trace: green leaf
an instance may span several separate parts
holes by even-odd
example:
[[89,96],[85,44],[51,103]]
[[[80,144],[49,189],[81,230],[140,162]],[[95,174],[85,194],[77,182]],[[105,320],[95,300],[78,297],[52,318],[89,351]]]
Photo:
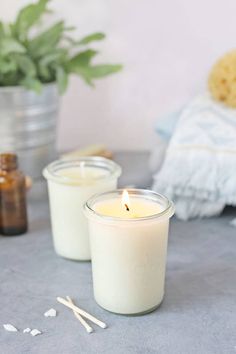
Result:
[[26,40],[28,30],[35,24],[46,11],[46,7],[49,1],[50,0],[40,0],[35,4],[31,4],[23,8],[22,9],[19,13],[16,20],[14,28],[14,32],[16,36],[22,40]]
[[74,66],[76,65],[71,65],[68,67],[69,71],[74,73],[82,77],[85,81],[87,83],[90,85],[93,85],[92,80],[92,79],[96,79],[104,77],[117,72],[121,70],[122,69],[122,65],[118,65],[102,64],[104,65],[99,64],[101,65],[89,66],[80,65]]
[[13,53],[24,53],[26,50],[24,46],[19,42],[17,40],[10,37],[5,37],[0,40],[0,53],[2,57],[9,55]]
[[27,76],[35,76],[36,74],[36,67],[33,61],[28,56],[24,55],[16,55],[15,58],[16,61],[20,70]]
[[87,50],[78,54],[71,58],[70,62],[68,64],[70,71],[74,72],[73,71],[77,68],[83,66],[88,66],[91,60],[97,53],[97,51],[90,49]]
[[87,36],[83,38],[78,42],[76,43],[83,45],[85,45],[93,41],[97,41],[102,40],[105,38],[105,34],[100,32],[96,32],[98,33],[94,33]]
[[49,12],[47,6],[50,0],[33,0],[35,2],[21,9],[14,23],[9,24],[0,22],[0,86],[22,85],[27,88],[40,93],[43,83],[57,81],[61,93],[65,92],[68,82],[68,74],[73,73],[77,74],[90,85],[93,85],[93,80],[116,72],[121,69],[121,65],[92,65],[91,62],[97,51],[91,49],[75,52],[76,46],[82,46],[87,45],[93,41],[99,41],[104,39],[105,35],[99,32],[88,35],[77,41],[68,36],[68,31],[72,30],[75,28],[66,26],[63,21],[58,22],[49,28],[31,37],[29,31],[37,23],[39,29],[41,24],[42,15]]
[[13,72],[17,70],[17,65],[15,61],[11,58],[0,58],[0,74],[4,74],[3,75],[8,73]]
[[44,66],[40,65],[38,67],[38,73],[39,77],[42,82],[48,82],[53,81],[55,80],[55,76],[52,71],[48,66]]
[[68,85],[68,75],[65,70],[61,66],[57,66],[56,69],[56,79],[58,86],[60,95],[61,93],[62,95],[65,91]]
[[39,64],[41,66],[47,66],[52,63],[59,62],[65,60],[67,55],[67,50],[66,50],[62,48],[58,48],[51,52],[50,52],[44,56],[40,59]]
[[24,79],[20,81],[20,84],[27,89],[30,90],[34,91],[39,94],[42,92],[42,85],[40,81],[38,79],[30,77],[25,77]]
[[16,86],[20,85],[20,80],[21,78],[18,72],[19,71],[11,71],[3,75],[0,74],[0,86]]
[[89,67],[88,68],[89,74],[91,78],[101,78],[108,75],[115,73],[121,70],[122,69],[122,65],[116,64],[118,65],[104,64],[99,64],[101,65],[97,65]]
[[52,49],[56,47],[61,39],[63,31],[64,31],[64,22],[60,21],[53,26],[48,29],[41,34],[37,36],[32,40],[29,42],[28,47],[29,51],[34,58],[38,58],[43,56],[52,51]]
[[86,69],[88,68],[82,68],[79,70],[77,70],[76,74],[80,76],[85,82],[87,84],[93,87],[94,87],[94,84],[88,70]]
[[39,74],[42,79],[43,80],[47,82],[55,80],[55,66],[60,65],[65,65],[63,64],[67,62],[67,50],[62,48],[58,48],[53,51],[47,54],[40,59],[38,63],[38,68]]

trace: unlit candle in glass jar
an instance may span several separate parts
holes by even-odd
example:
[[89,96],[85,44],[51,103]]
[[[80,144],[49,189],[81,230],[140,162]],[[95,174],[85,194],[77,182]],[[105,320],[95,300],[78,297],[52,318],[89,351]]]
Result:
[[48,186],[50,206],[52,230],[54,245],[56,252],[63,257],[75,260],[90,260],[90,251],[88,230],[87,221],[83,212],[83,206],[87,199],[95,194],[111,190],[116,188],[118,176],[120,175],[120,167],[112,161],[102,158],[93,157],[89,158],[82,158],[70,161],[57,161],[47,167],[44,171],[44,175],[48,182]]

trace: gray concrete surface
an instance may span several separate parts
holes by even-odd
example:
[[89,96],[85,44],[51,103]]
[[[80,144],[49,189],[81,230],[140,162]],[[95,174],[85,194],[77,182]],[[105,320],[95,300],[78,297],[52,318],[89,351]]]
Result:
[[[91,272],[91,263],[74,262],[60,258],[54,253],[51,236],[48,203],[42,193],[38,198],[33,198],[30,203],[30,230],[26,235],[12,238],[0,237],[0,354],[76,354],[80,353],[91,354],[137,354],[155,353],[162,354],[236,354],[236,229],[229,225],[229,221],[235,214],[235,210],[229,209],[219,218],[182,222],[172,219],[169,242],[165,298],[160,308],[154,312],[140,317],[128,317],[111,314],[98,307],[93,298]],[[121,185],[134,184],[144,187],[150,178],[147,168],[147,154],[119,154],[115,157],[123,166],[124,172]],[[110,327],[105,330],[97,328],[95,333],[88,335],[71,313],[56,301],[56,296],[66,296],[67,294],[74,298],[80,306],[106,322]],[[21,332],[27,327],[40,329],[44,334],[36,337]],[[11,323],[22,331],[17,333],[6,332],[1,325],[5,323]],[[43,313],[53,306],[58,312],[57,318],[44,318]]]

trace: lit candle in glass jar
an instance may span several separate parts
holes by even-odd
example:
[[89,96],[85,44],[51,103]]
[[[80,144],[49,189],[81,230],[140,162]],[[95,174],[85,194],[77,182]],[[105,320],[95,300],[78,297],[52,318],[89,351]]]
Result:
[[90,251],[88,230],[87,221],[83,211],[83,206],[86,200],[94,194],[112,190],[117,187],[117,180],[121,173],[121,169],[117,164],[110,160],[98,157],[83,157],[72,160],[58,160],[48,165],[43,172],[44,176],[47,180],[48,184],[52,231],[55,249],[58,254],[63,257],[75,260],[90,260]]
[[161,302],[164,295],[164,290],[167,244],[168,238],[169,220],[174,212],[173,203],[163,196],[154,192],[145,190],[132,189],[127,191],[118,190],[97,195],[89,199],[85,205],[85,212],[89,221],[90,242],[91,248],[94,293],[95,299],[100,306],[112,312],[123,314],[141,314],[154,310]]

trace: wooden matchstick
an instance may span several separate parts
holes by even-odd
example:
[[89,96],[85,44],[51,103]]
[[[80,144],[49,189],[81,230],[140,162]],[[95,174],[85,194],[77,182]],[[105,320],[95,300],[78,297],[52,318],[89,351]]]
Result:
[[103,322],[99,320],[90,314],[83,310],[73,304],[72,304],[66,300],[60,297],[57,297],[57,301],[62,304],[78,313],[84,317],[91,321],[100,327],[104,329],[107,328],[107,325]]
[[[73,311],[73,312],[75,316],[85,328],[88,333],[92,333],[93,332],[93,328],[81,317],[81,315],[74,310]],[[72,300],[69,296],[66,296],[66,297],[69,302],[70,303],[74,305],[74,304]]]

